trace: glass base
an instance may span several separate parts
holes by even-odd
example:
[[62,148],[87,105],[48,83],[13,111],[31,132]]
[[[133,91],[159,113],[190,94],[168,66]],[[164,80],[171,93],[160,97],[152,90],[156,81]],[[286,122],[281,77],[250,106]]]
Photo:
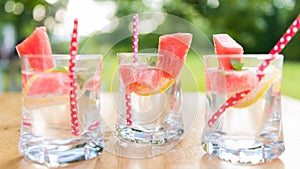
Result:
[[265,162],[271,160],[275,159],[283,153],[285,149],[284,143],[282,141],[278,142],[266,143],[256,140],[241,140],[225,139],[227,140],[202,141],[202,145],[204,149],[207,153],[216,157],[220,159],[234,163],[249,164],[257,164]]
[[115,135],[120,139],[122,139],[131,142],[144,145],[163,145],[163,144],[177,140],[181,137],[184,132],[184,128],[175,128],[155,127],[146,127],[148,128],[143,127],[133,126],[134,127],[128,126],[117,126],[115,131]]
[[169,151],[175,147],[183,138],[184,129],[178,129],[170,130],[166,131],[161,128],[157,129],[156,132],[151,132],[143,130],[138,130],[137,128],[117,126],[114,131],[111,132],[110,135],[105,134],[107,139],[105,146],[106,151],[108,151],[116,155],[124,157],[135,158],[139,159],[144,158],[148,158],[156,156],[164,153]]
[[25,158],[38,163],[44,165],[48,167],[60,167],[65,166],[72,163],[91,159],[97,157],[102,153],[104,146],[103,139],[95,140],[87,139],[83,140],[82,138],[77,139],[73,139],[65,140],[67,139],[59,140],[55,139],[49,140],[41,140],[29,141],[25,142],[21,140],[19,144],[19,151],[23,154]]

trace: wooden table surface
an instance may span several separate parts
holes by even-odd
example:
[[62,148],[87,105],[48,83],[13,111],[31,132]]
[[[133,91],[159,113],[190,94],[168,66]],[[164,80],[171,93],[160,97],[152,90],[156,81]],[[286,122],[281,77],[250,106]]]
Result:
[[[108,147],[100,157],[90,160],[73,164],[64,168],[113,169],[121,168],[140,169],[146,168],[165,169],[221,169],[235,169],[239,168],[246,169],[290,169],[299,168],[300,136],[300,101],[287,97],[283,96],[282,99],[283,124],[286,149],[284,153],[278,159],[259,165],[241,165],[231,164],[208,156],[203,150],[200,145],[200,141],[204,115],[203,112],[204,107],[203,102],[204,96],[200,93],[183,93],[183,106],[184,120],[186,124],[186,132],[181,142],[170,150],[159,155],[148,158],[134,159],[116,155],[112,149],[111,144],[107,143]],[[18,152],[17,147],[20,133],[21,113],[21,93],[5,93],[0,95],[0,169],[38,169],[47,168],[25,160]],[[102,112],[104,119],[107,124],[107,128],[112,128],[116,113],[115,110],[114,95],[105,92],[102,96]]]

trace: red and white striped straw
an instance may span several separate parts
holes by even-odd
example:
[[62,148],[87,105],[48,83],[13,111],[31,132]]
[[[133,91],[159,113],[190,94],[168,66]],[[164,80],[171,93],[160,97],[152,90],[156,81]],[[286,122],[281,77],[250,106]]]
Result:
[[[138,26],[139,18],[138,14],[134,14],[133,17],[133,26],[132,41],[132,45],[133,59],[133,63],[136,63],[138,60],[137,56],[138,50]],[[131,97],[130,93],[126,93],[125,95],[126,109],[126,120],[127,126],[131,126],[132,124],[132,110],[131,101]]]
[[138,26],[139,18],[138,14],[134,14],[133,17],[133,28],[132,43],[132,51],[134,55],[133,61],[134,63],[138,61],[137,55],[138,51]]
[[270,63],[274,58],[275,60],[275,55],[280,53],[294,36],[298,31],[300,27],[300,15],[298,15],[298,16],[294,21],[290,27],[289,27],[285,33],[276,44],[270,52],[269,54],[273,55],[272,56],[271,58],[267,59],[259,66],[258,71],[264,71],[264,70]]
[[[271,61],[275,59],[275,55],[280,53],[289,42],[294,36],[298,31],[300,28],[300,15],[298,15],[298,16],[294,21],[290,27],[289,27],[285,33],[276,44],[270,52],[269,54],[271,54],[271,57],[263,61],[259,67],[258,68],[257,72],[263,72],[268,65],[269,65]],[[213,115],[208,121],[207,123],[209,127],[211,127],[225,111],[227,108],[232,106],[245,97],[251,90],[245,90],[245,91],[238,93],[232,96],[228,99],[226,101]],[[263,76],[260,76],[258,75],[259,80],[261,80]]]
[[77,87],[75,69],[76,64],[76,60],[78,41],[78,20],[76,17],[74,20],[74,26],[72,35],[71,40],[70,47],[70,51],[69,70],[69,76],[71,80],[70,87],[71,85],[70,96],[70,102],[71,120],[71,124],[72,134],[76,136],[79,135],[80,130],[79,127],[78,109],[77,106],[77,100],[76,85]]

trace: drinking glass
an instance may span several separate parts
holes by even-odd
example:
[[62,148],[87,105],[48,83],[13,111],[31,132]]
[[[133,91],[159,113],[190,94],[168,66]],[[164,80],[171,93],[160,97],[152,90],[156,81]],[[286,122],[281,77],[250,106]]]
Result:
[[[221,159],[235,163],[257,164],[274,159],[284,152],[285,147],[284,144],[281,115],[281,88],[283,55],[255,54],[245,54],[243,55],[212,55],[204,56],[204,62],[206,74],[206,96],[205,125],[202,140],[202,146],[208,153]],[[230,59],[231,64],[235,64],[232,60],[241,61],[240,70],[233,68],[232,70],[224,69],[222,64]],[[266,67],[263,71],[258,66]]]
[[[70,74],[68,70],[70,55],[57,55],[53,55],[54,61],[54,67],[46,70],[36,69],[42,65],[49,65],[49,57],[41,55],[29,55],[21,56],[22,78],[22,115],[21,136],[19,144],[19,151],[26,158],[32,161],[51,167],[60,167],[74,162],[91,159],[100,155],[104,147],[103,145],[102,120],[100,112],[100,95],[102,60],[102,55],[77,55],[76,60],[75,74],[76,80],[76,94],[70,94],[71,84]],[[73,135],[71,126],[74,122],[74,114],[71,115],[70,104],[77,104],[77,114],[78,119],[75,120],[78,125],[79,133]],[[69,99],[73,96],[73,100]]]
[[[118,53],[119,65],[118,63],[119,77],[119,102],[116,126],[115,127],[115,134],[119,140],[142,146],[143,145],[152,147],[166,144],[178,140],[184,132],[181,110],[182,104],[182,93],[180,79],[180,72],[183,65],[182,61],[172,61],[173,64],[177,63],[178,67],[172,68],[172,64],[168,65],[163,64],[163,55],[152,53],[139,53],[136,55],[132,53]],[[137,62],[134,62],[136,56],[136,58]],[[171,76],[175,74],[179,76]]]

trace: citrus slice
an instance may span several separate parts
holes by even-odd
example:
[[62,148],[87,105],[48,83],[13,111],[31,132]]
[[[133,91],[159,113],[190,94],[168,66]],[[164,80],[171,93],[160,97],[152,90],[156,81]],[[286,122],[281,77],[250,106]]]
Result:
[[156,68],[150,68],[146,69],[140,70],[135,73],[135,77],[136,81],[132,83],[129,84],[126,88],[127,92],[133,92],[139,95],[146,96],[157,94],[165,91],[169,88],[175,83],[175,79],[174,79],[167,73],[163,71]]
[[249,106],[257,102],[264,94],[279,76],[279,72],[275,67],[270,65],[266,70],[266,72],[270,72],[265,74],[262,80],[258,83],[256,87],[252,89],[250,93],[245,96],[246,97],[242,99],[236,103],[233,107],[240,108],[244,108]]

